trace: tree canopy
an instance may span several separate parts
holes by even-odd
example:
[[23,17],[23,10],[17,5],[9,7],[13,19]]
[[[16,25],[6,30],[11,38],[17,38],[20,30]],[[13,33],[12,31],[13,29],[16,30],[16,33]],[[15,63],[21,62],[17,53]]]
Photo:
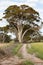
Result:
[[[39,25],[34,22],[40,22],[40,17],[38,12],[31,7],[27,5],[22,5],[18,6],[16,5],[12,5],[8,7],[5,11],[4,16],[5,14],[4,18],[8,21],[9,25],[11,31],[15,33],[17,38],[19,41],[19,42],[23,42],[24,36],[25,38],[26,40],[26,36],[30,36],[34,33],[39,31],[40,27]],[[27,35],[27,33],[28,33],[28,34]],[[37,32],[37,34],[38,34],[38,33]]]

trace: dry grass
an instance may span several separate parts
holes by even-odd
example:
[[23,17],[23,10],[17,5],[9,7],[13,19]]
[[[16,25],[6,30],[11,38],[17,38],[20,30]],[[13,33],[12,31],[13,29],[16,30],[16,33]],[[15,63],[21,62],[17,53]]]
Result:
[[8,47],[9,46],[13,44],[15,42],[11,41],[10,43],[0,43],[0,48]]

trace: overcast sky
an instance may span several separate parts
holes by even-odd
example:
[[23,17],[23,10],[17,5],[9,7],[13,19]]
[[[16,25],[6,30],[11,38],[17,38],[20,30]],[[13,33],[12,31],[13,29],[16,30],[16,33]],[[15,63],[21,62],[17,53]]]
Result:
[[[11,5],[15,5],[18,4],[16,5],[26,4],[32,7],[37,11],[39,12],[40,16],[42,19],[43,21],[43,0],[0,0],[0,18],[4,17],[3,16],[3,13],[6,8]],[[1,23],[0,21],[0,26],[6,25],[8,23],[4,20],[3,19]],[[43,28],[42,31],[43,33]]]

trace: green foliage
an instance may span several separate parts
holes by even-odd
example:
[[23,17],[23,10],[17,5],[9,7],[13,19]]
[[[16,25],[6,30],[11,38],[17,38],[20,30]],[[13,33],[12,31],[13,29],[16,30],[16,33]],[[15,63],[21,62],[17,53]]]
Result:
[[8,35],[4,33],[0,33],[0,42],[4,42],[2,43],[6,42],[7,43],[11,41],[10,35],[9,37]]
[[[37,15],[39,15],[39,13],[32,8],[28,6],[24,5],[19,6],[15,5],[11,5],[13,6],[9,6],[5,11],[5,17],[3,17],[8,19],[9,17],[14,16],[12,17],[14,21],[14,19],[13,17],[18,18],[21,18],[27,20],[25,19],[29,20],[27,19],[31,20],[34,19],[32,20],[37,20]],[[27,8],[26,9],[26,7],[27,7]],[[35,15],[35,16],[34,17],[34,15]]]
[[5,41],[3,42],[7,42],[6,43],[11,41],[11,40],[10,36],[6,35],[5,36]]
[[0,31],[2,31],[7,32],[9,29],[9,25],[2,27],[0,27]]
[[[28,34],[28,37],[30,35],[33,34],[34,31],[39,31],[40,28],[40,26],[36,25],[35,20],[36,22],[40,22],[40,17],[39,17],[39,13],[33,9],[33,8],[27,5],[20,5],[20,6],[17,6],[17,5],[12,5],[10,6],[6,9],[4,14],[6,15],[4,17],[8,21],[9,25],[10,28],[12,28],[12,29],[10,29],[11,31],[16,33],[16,37],[17,37],[17,39],[19,39],[19,42],[20,42],[20,39],[23,40],[23,37],[22,37],[23,34],[27,29],[30,29],[29,31],[27,31],[29,34]],[[18,35],[18,33],[20,33],[20,31],[22,31],[21,34]],[[15,29],[15,31],[12,30]],[[26,35],[25,35],[25,38],[26,38]],[[27,34],[26,32],[25,34]],[[21,38],[19,39],[19,37]],[[8,30],[6,29],[6,30]],[[21,35],[19,36],[19,35]],[[31,29],[30,28],[31,28]],[[21,37],[20,37],[21,36]]]
[[12,49],[12,53],[15,55],[17,55],[20,48],[21,48],[22,44],[16,44],[14,48]]
[[27,61],[24,61],[20,64],[18,65],[34,65],[31,61],[25,60]]

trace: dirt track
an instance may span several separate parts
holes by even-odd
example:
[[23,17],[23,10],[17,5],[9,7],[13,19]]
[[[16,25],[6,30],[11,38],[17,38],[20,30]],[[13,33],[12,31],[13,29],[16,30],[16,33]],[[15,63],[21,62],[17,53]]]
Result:
[[26,45],[28,44],[24,44],[20,50],[23,57],[23,58],[31,61],[35,63],[37,63],[37,65],[40,64],[38,65],[42,65],[43,64],[43,60],[41,60],[41,59],[36,57],[33,55],[27,53]]
[[[22,54],[23,58],[24,59],[21,59],[17,56],[12,56],[8,58],[5,58],[0,61],[0,65],[14,65],[18,64],[18,65],[23,61],[25,60],[29,60],[35,63],[35,65],[43,65],[43,60],[42,60],[38,58],[33,55],[27,53],[26,45],[28,44],[23,44],[23,45],[20,50],[19,52]],[[7,50],[11,49],[13,47],[9,48],[9,46]]]

